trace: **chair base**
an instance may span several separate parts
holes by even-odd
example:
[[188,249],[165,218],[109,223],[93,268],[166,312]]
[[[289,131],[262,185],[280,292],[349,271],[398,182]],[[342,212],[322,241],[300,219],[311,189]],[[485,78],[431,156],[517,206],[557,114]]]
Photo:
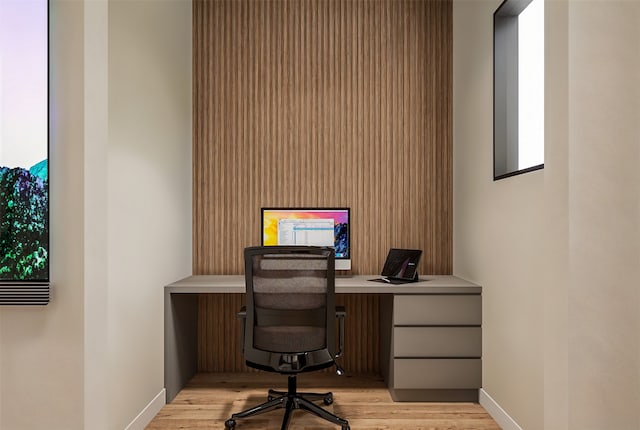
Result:
[[269,390],[268,395],[267,402],[238,413],[234,413],[231,418],[225,422],[225,430],[234,430],[236,425],[236,420],[253,416],[272,411],[276,409],[285,408],[281,430],[287,430],[289,426],[293,410],[300,409],[324,419],[336,425],[341,426],[341,430],[350,430],[348,421],[343,419],[316,405],[313,401],[322,400],[326,406],[333,403],[333,397],[332,393],[297,393],[297,386],[296,375],[288,376],[288,391],[284,392]]

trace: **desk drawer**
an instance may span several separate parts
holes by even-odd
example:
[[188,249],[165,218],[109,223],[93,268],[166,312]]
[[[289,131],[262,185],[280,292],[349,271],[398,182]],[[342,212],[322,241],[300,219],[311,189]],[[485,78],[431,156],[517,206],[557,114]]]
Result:
[[436,359],[394,359],[394,381],[393,388],[398,389],[471,389],[480,388],[482,384],[481,359]]
[[394,357],[481,357],[482,348],[481,327],[394,327]]
[[481,325],[482,315],[481,295],[403,295],[395,296],[393,309],[394,325]]

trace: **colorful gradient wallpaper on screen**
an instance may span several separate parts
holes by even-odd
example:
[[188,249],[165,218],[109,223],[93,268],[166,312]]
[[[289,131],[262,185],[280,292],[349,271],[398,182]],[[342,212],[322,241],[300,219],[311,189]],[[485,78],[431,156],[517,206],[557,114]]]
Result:
[[0,282],[25,281],[49,281],[49,230],[48,226],[49,210],[48,134],[48,0],[0,0]]
[[278,244],[278,221],[282,219],[321,219],[332,218],[334,222],[335,253],[337,258],[349,258],[348,251],[349,253],[348,210],[321,211],[317,210],[293,209],[289,210],[285,209],[263,209],[263,246],[273,246]]

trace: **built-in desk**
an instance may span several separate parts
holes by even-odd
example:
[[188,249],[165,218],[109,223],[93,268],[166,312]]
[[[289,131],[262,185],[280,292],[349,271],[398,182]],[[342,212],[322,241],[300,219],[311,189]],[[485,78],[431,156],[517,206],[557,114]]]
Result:
[[[421,282],[399,285],[371,282],[378,275],[336,276],[336,294],[382,294],[380,318],[381,333],[380,346],[381,370],[394,400],[403,401],[477,401],[481,381],[481,322],[482,318],[481,287],[454,276],[434,275],[421,277]],[[200,275],[187,277],[165,287],[165,383],[167,402],[170,402],[197,371],[197,318],[199,294],[245,293],[244,275]]]

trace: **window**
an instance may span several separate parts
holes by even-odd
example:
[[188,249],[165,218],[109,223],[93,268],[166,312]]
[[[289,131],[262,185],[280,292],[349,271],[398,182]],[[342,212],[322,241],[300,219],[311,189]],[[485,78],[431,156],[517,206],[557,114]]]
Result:
[[544,164],[544,0],[505,0],[494,14],[494,180],[500,179],[543,168]]

